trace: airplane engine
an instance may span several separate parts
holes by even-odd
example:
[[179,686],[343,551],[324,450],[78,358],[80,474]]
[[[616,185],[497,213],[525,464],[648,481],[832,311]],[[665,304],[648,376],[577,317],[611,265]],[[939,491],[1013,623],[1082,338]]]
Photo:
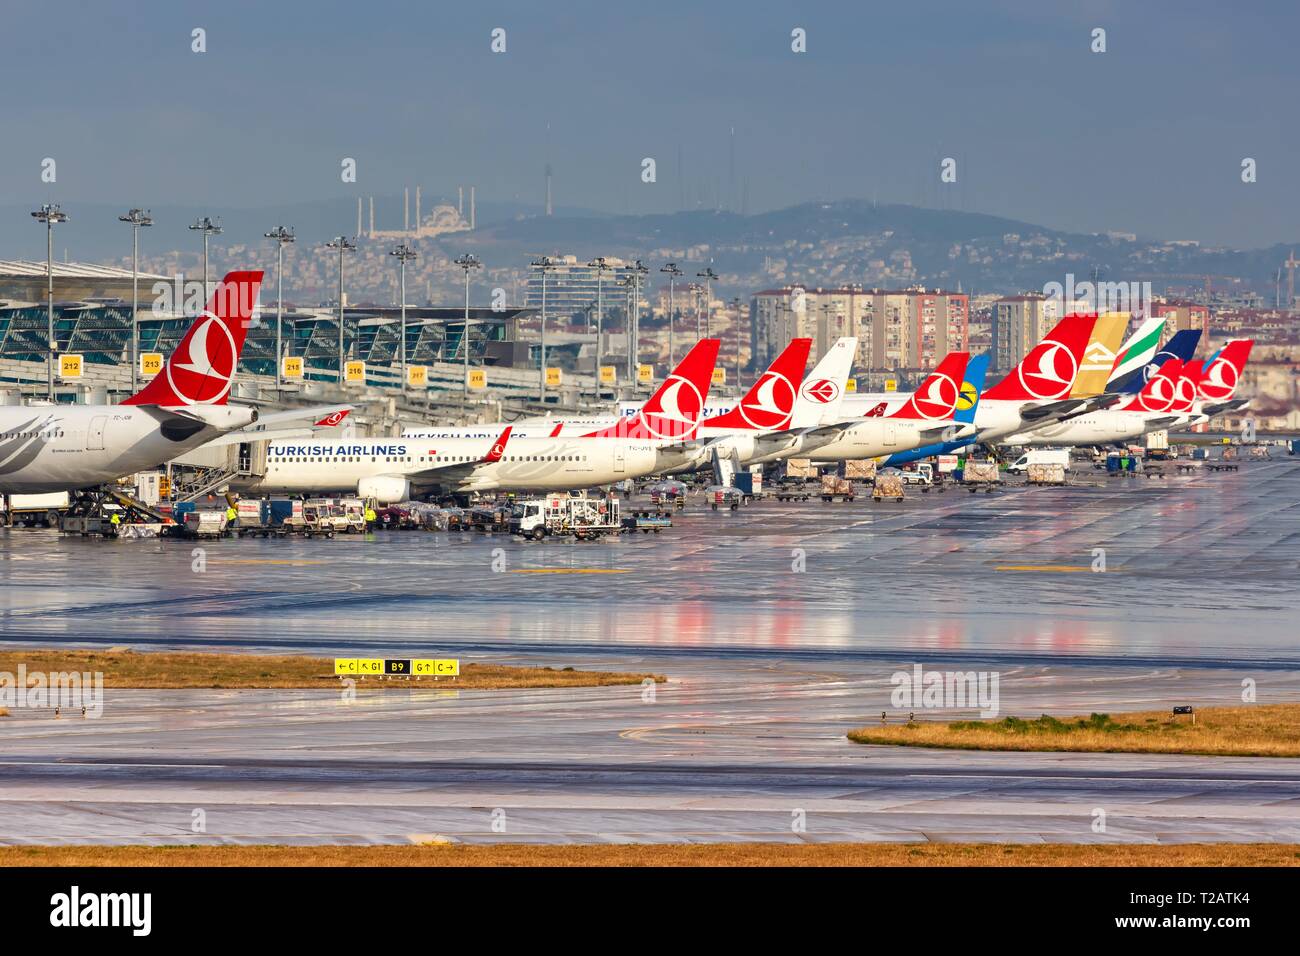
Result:
[[391,476],[376,476],[361,479],[358,483],[358,496],[364,498],[373,498],[382,503],[389,504],[409,500],[410,484],[407,479]]

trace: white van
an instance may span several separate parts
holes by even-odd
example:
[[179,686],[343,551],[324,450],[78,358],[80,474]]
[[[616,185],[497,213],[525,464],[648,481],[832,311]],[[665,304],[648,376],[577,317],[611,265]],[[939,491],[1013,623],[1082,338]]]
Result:
[[1067,472],[1070,468],[1070,453],[1068,449],[1033,449],[1028,451],[1013,463],[1007,466],[1007,471],[1015,473],[1026,473],[1030,465],[1039,464],[1060,464]]

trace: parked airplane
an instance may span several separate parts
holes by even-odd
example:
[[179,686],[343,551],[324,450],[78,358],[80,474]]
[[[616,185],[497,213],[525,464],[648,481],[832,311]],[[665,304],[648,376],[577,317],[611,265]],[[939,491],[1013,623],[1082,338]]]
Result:
[[228,273],[216,289],[204,312],[195,320],[162,370],[144,388],[118,405],[33,405],[0,408],[0,493],[40,493],[91,488],[158,465],[226,433],[246,427],[259,419],[257,409],[227,403],[238,359],[252,317],[262,276],[260,270]]
[[[1107,385],[1107,391],[1130,395],[1138,393],[1145,384],[1163,365],[1169,358],[1177,358],[1185,363],[1192,361],[1201,335],[1200,330],[1178,330],[1162,348],[1158,345],[1160,333],[1164,326],[1164,318],[1156,317],[1144,324],[1142,328],[1121,350]],[[1151,330],[1149,326],[1154,326],[1154,336]]]
[[[968,364],[953,418],[955,422],[966,424],[974,422],[991,357],[986,353],[971,358]],[[942,454],[951,454],[970,447],[970,439],[959,439],[923,446],[910,451],[894,453],[879,463],[883,467],[897,467]]]
[[1179,429],[1207,422],[1214,416],[1238,409],[1248,404],[1248,400],[1234,398],[1241,377],[1253,346],[1253,340],[1242,339],[1229,342],[1205,363],[1204,369],[1196,383],[1196,405],[1188,420],[1172,427]]
[[1195,382],[1183,375],[1184,364],[1180,359],[1170,358],[1147,382],[1136,396],[1119,407],[1094,410],[1078,416],[1010,436],[1003,443],[1010,445],[1101,445],[1124,442],[1179,424],[1192,410],[1195,393]]
[[976,430],[974,424],[953,422],[952,417],[960,398],[970,353],[952,351],[900,408],[885,416],[853,419],[832,425],[809,429],[799,435],[793,447],[777,457],[806,457],[818,462],[871,458],[910,450],[942,440],[953,441],[973,436]]
[[693,441],[710,386],[719,345],[718,339],[706,339],[697,344],[635,417],[616,426],[617,434],[564,437],[513,437],[511,425],[492,438],[411,436],[330,441],[270,442],[265,475],[232,483],[235,490],[259,493],[291,493],[352,492],[387,503],[435,494],[483,491],[556,491],[585,488],[653,474]]
[[[1112,401],[1115,397],[1102,391],[1127,324],[1122,316],[1069,315],[1064,318],[1000,381],[983,392],[975,414],[976,442],[994,442],[1038,423],[1052,422]],[[908,394],[880,393],[851,396],[844,401],[844,412],[873,417],[886,416],[909,398]]]

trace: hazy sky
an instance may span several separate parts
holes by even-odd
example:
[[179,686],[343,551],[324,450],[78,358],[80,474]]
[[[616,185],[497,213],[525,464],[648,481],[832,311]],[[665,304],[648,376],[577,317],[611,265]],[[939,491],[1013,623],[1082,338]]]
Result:
[[[700,202],[739,205],[742,186],[751,212],[816,199],[859,197],[979,210],[1078,231],[1111,229],[1249,247],[1300,239],[1296,43],[1300,4],[1211,0],[1052,3],[1024,0],[882,3],[669,2],[361,2],[0,2],[0,77],[4,82],[4,147],[0,152],[0,202],[210,203],[231,207],[396,191],[420,182],[429,196],[475,182],[481,198],[542,202],[544,163],[553,164],[556,204],[622,212],[667,212]],[[939,189],[939,162],[957,159],[957,185]],[[358,184],[339,181],[344,156],[358,160]],[[57,184],[40,182],[42,158],[57,159]],[[1258,161],[1258,183],[1240,182],[1244,157]],[[207,53],[191,53],[191,30],[206,29]],[[807,53],[791,52],[791,30],[807,30]],[[657,160],[657,183],[640,181],[644,157]],[[506,30],[506,53],[490,52],[490,32]],[[1096,27],[1106,29],[1106,53],[1089,51]],[[730,190],[729,131],[735,129],[735,189]]]

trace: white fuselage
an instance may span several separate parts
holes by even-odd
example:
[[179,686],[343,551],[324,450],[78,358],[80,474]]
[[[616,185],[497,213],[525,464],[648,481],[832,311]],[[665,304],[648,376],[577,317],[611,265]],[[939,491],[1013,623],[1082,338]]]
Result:
[[301,493],[356,492],[378,480],[392,479],[393,487],[407,481],[406,492],[412,496],[428,492],[515,491],[555,491],[586,488],[652,474],[660,460],[660,450],[655,442],[626,439],[586,438],[518,438],[512,434],[499,461],[484,462],[499,436],[496,432],[489,438],[433,438],[415,437],[354,439],[325,442],[306,440],[269,443],[265,476],[238,484],[238,490],[259,493]]
[[815,433],[800,441],[797,450],[784,453],[781,457],[806,457],[818,462],[866,459],[908,451],[943,439],[933,434],[935,428],[952,428],[950,440],[956,440],[972,432],[971,425],[942,420],[931,421],[911,419],[868,418],[854,421],[835,439],[820,444]]
[[1170,417],[1180,419],[1188,417],[1187,413],[1170,412],[1166,413],[1104,409],[1009,436],[1002,443],[1010,445],[1084,445],[1107,444],[1138,438],[1161,428],[1178,427],[1179,422],[1169,423]]
[[[981,398],[976,408],[974,422],[979,434],[975,440],[983,442],[993,442],[1027,428],[1031,423],[1021,416],[1022,408],[1031,407],[1036,403],[1026,400]],[[844,398],[841,408],[844,418],[854,418],[880,408],[882,402],[886,406],[882,414],[887,416],[903,405],[911,393],[850,394]]]
[[244,427],[256,420],[256,410],[237,406],[192,406],[175,410],[143,405],[38,405],[0,407],[0,493],[32,493],[77,490],[101,485],[142,470],[152,469],[230,430]]

